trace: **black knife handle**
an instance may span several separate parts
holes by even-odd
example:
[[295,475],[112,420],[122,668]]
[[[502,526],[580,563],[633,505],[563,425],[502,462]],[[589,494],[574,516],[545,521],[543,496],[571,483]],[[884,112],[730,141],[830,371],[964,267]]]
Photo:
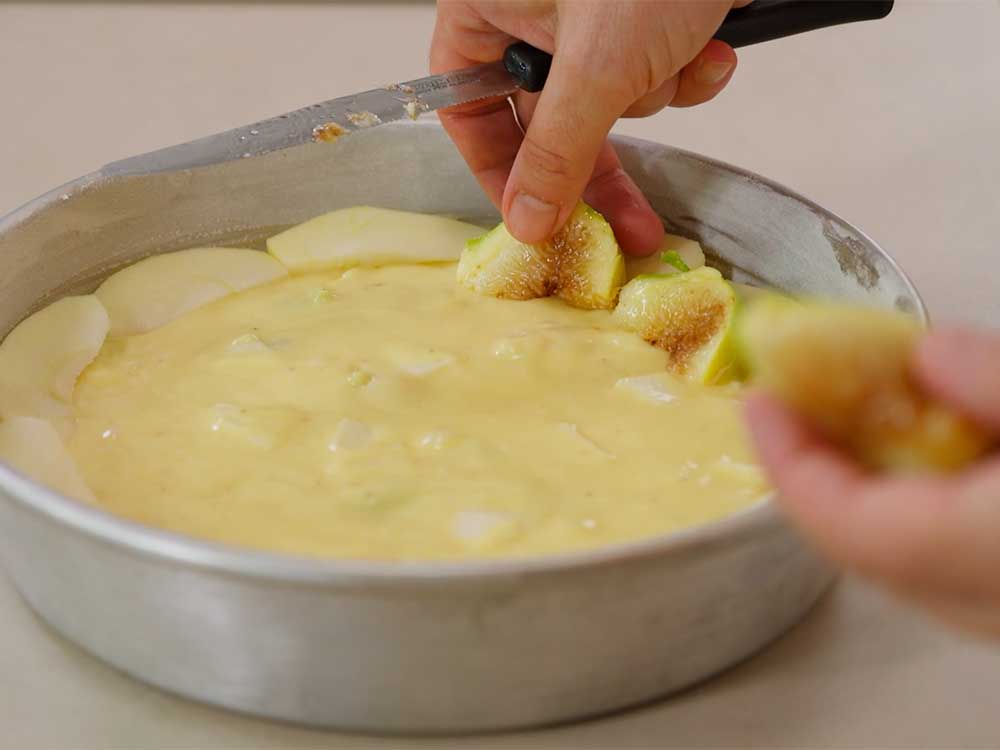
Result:
[[[750,5],[730,11],[714,36],[734,47],[743,47],[827,27],[860,21],[882,19],[893,9],[893,0],[755,0]],[[551,55],[524,42],[519,42],[509,46],[505,51],[503,61],[507,70],[519,80],[522,90],[536,92],[542,89],[548,75],[552,60]]]
[[882,19],[891,12],[894,0],[756,0],[750,5],[730,11],[714,37],[734,47],[742,47],[832,26],[860,21]]
[[552,61],[551,55],[525,42],[518,42],[506,47],[503,60],[506,70],[518,80],[518,84],[521,89],[528,92],[538,92],[542,89],[548,76]]

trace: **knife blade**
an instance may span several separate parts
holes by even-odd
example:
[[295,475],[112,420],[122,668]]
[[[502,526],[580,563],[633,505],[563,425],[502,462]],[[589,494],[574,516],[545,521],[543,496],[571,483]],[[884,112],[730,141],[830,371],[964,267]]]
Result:
[[316,104],[266,120],[176,146],[109,164],[101,172],[107,175],[122,175],[140,172],[187,169],[254,156],[311,142],[330,142],[354,132],[390,122],[418,118],[421,113],[484,99],[512,95],[519,87],[519,79],[508,71],[503,60],[460,70],[389,85]]
[[[531,92],[542,89],[552,60],[550,55],[522,42],[509,46],[502,60],[391,85],[319,103],[257,123],[109,164],[100,173],[109,176],[188,169],[260,155],[314,141],[329,142],[357,131],[395,121],[413,119],[426,112],[512,94],[521,89]],[[755,0],[751,5],[730,12],[714,36],[737,48],[834,25],[884,18],[892,10],[894,0]]]

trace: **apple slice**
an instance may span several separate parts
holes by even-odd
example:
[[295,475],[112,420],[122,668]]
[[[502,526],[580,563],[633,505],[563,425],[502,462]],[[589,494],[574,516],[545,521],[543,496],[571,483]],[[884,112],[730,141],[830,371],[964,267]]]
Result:
[[234,292],[261,285],[287,275],[287,271],[281,264],[265,253],[248,249],[207,247],[184,250],[148,257],[113,274],[101,284],[95,294],[110,314],[110,335],[119,336],[140,334],[161,326],[189,311]]
[[42,419],[18,416],[6,418],[0,423],[0,460],[26,476],[69,497],[85,502],[94,503],[95,499],[63,444],[57,431],[50,423]]
[[452,526],[452,533],[455,538],[464,545],[473,548],[486,548],[501,542],[516,533],[517,527],[517,520],[514,515],[497,511],[473,509],[465,509],[457,512],[454,516]]
[[7,418],[17,416],[42,418],[51,422],[64,437],[70,437],[74,423],[72,406],[68,403],[57,399],[45,391],[37,387],[11,382],[0,375],[0,418]]
[[671,275],[690,270],[694,270],[705,265],[705,256],[700,244],[693,240],[675,235],[667,234],[659,250],[646,257],[625,257],[626,278],[630,280],[640,275],[653,274],[664,274]]
[[668,352],[670,371],[691,381],[713,384],[720,384],[736,378],[739,373],[732,349],[731,331],[737,298],[732,287],[715,268],[703,267],[691,271],[673,274],[647,274],[638,276],[623,287],[613,316],[622,326],[641,335],[648,342]]
[[55,420],[69,417],[73,390],[79,374],[97,356],[109,329],[109,317],[101,302],[93,295],[64,297],[27,318],[12,330],[0,346],[0,416],[44,417]]
[[528,299],[556,295],[573,306],[584,309],[609,309],[613,307],[624,278],[624,261],[610,225],[597,211],[581,202],[577,206],[564,227],[547,242],[529,246],[514,238],[502,222],[486,234],[468,242],[459,262],[457,277],[460,284],[481,294],[509,299]]
[[372,266],[457,261],[466,241],[483,233],[483,228],[447,217],[366,206],[360,206],[333,211],[293,227],[268,239],[267,250],[293,273],[301,273],[361,265]]
[[990,443],[983,432],[947,406],[920,390],[910,375],[910,363],[923,327],[914,319],[893,311],[861,308],[841,304],[793,300],[774,294],[764,294],[750,301],[739,316],[735,335],[739,352],[752,381],[794,409],[831,440],[874,469],[909,471],[920,469],[949,470],[961,467],[987,450]]
[[669,403],[675,400],[679,394],[678,384],[675,378],[667,372],[624,377],[617,380],[614,385],[614,389],[651,403]]

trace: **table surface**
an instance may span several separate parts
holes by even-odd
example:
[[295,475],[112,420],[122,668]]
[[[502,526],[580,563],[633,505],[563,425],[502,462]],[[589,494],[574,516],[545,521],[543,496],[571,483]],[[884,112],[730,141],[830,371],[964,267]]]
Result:
[[[6,577],[0,580],[0,748],[199,748],[523,747],[528,748],[762,747],[997,747],[1000,742],[1000,649],[956,637],[856,580],[844,581],[799,627],[763,653],[715,680],[667,701],[604,719],[544,731],[477,738],[392,740],[312,731],[261,721],[189,703],[128,680],[52,634],[23,606]],[[621,123],[618,131],[671,143],[752,169],[793,187],[863,228],[894,255],[915,281],[937,320],[1000,325],[997,176],[1000,171],[1000,44],[1000,2],[908,1],[883,22],[826,30],[741,51],[740,68],[730,89],[707,106]],[[320,100],[423,73],[434,10],[428,3],[70,4],[0,5],[0,86],[5,105],[0,124],[0,213],[106,162],[250,122]]]

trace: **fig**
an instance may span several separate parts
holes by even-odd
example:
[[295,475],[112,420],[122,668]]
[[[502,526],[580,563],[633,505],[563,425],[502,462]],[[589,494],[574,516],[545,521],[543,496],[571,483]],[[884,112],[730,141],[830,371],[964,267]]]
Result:
[[522,243],[513,237],[502,223],[480,237],[468,241],[459,261],[457,277],[460,284],[478,293],[501,298],[522,300],[555,295],[573,306],[584,309],[612,309],[624,279],[624,261],[610,225],[597,211],[581,202],[577,206],[564,227],[547,242],[533,245]]
[[763,294],[749,301],[740,313],[736,328],[739,357],[753,382],[776,397],[813,424],[821,433],[872,469],[901,472],[920,470],[953,471],[979,456],[990,447],[986,434],[957,412],[924,392],[911,375],[913,351],[924,331],[921,323],[903,313],[826,302],[793,300],[774,294]]
[[731,329],[736,308],[736,295],[731,285],[714,268],[702,267],[691,271],[673,274],[643,274],[630,281],[622,288],[618,304],[613,313],[614,319],[625,328],[638,334],[649,343],[664,350],[669,356],[668,370],[688,380],[708,384],[721,384],[737,378],[739,373],[732,347]]

